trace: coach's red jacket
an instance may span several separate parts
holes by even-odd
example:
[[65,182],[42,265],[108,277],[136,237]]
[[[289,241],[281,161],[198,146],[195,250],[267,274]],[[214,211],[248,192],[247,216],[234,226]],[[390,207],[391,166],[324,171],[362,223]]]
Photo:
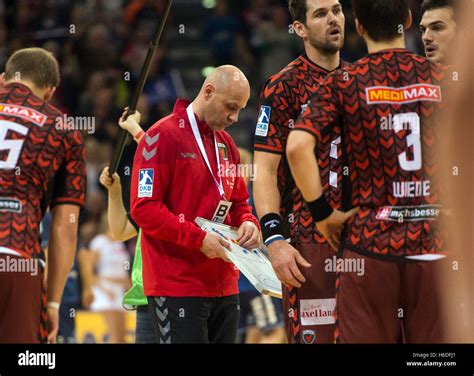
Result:
[[[206,233],[194,224],[194,218],[201,217],[211,220],[220,200],[219,191],[201,154],[195,139],[185,110],[190,102],[178,100],[172,114],[156,123],[140,141],[135,157],[133,166],[131,196],[131,215],[142,231],[141,243],[143,260],[143,278],[145,295],[150,296],[185,297],[220,297],[238,294],[238,272],[233,265],[218,259],[209,259],[199,250]],[[249,197],[243,178],[237,176],[237,169],[231,167],[240,163],[239,153],[231,137],[224,131],[214,132],[196,117],[201,135],[214,176],[219,181],[214,140],[214,133],[219,147],[221,170],[227,170],[227,176],[222,177],[226,198],[233,203],[225,223],[237,227],[245,221],[252,221],[258,226],[258,220],[251,214],[252,210],[247,201]]]

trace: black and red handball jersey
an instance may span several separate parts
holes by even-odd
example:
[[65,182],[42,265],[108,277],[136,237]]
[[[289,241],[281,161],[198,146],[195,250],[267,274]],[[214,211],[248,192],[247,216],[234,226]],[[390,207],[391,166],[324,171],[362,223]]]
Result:
[[439,201],[439,186],[436,181],[438,167],[436,161],[436,145],[440,126],[436,116],[439,109],[445,106],[442,85],[447,69],[404,49],[393,49],[370,54],[353,65],[328,76],[305,112],[297,121],[294,129],[308,131],[320,142],[337,129],[341,129],[344,160],[350,179],[350,207],[361,207],[360,211],[348,222],[345,246],[357,252],[388,258],[444,253],[443,234],[439,231],[442,208]]
[[[302,55],[268,80],[261,93],[260,100],[261,104],[255,138],[254,150],[281,155],[282,157],[278,170],[278,187],[281,197],[280,214],[290,225],[290,236],[293,243],[325,242],[324,237],[318,232],[305,202],[292,177],[285,153],[286,145],[289,133],[293,128],[296,120],[306,108],[311,99],[317,91],[319,85],[330,72],[312,62],[306,55]],[[334,207],[339,207],[340,201],[341,162],[340,133],[338,128],[334,127],[319,143],[317,155],[323,183],[328,197]],[[342,61],[342,66],[348,65]]]
[[85,200],[86,174],[85,169],[85,150],[82,137],[79,132],[66,130],[61,123],[62,113],[50,104],[39,99],[24,84],[12,83],[0,88],[0,246],[15,251],[23,256],[44,259],[40,244],[39,224],[48,205],[52,207],[59,204],[72,204],[82,206]]

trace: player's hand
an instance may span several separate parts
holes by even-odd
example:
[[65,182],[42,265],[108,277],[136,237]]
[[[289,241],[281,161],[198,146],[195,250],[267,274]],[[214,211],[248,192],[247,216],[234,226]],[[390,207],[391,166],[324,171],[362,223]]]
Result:
[[82,295],[82,305],[85,309],[89,309],[91,306],[94,300],[94,295],[92,289],[93,288],[87,288],[83,290]]
[[260,247],[260,232],[257,226],[253,222],[249,221],[244,221],[240,226],[238,230],[238,239],[237,237],[238,245],[247,249],[252,249]]
[[59,327],[59,311],[57,308],[49,307],[47,309],[47,317],[48,315],[47,324],[47,339],[48,343],[56,343]]
[[119,175],[115,172],[112,177],[110,177],[109,172],[109,167],[105,167],[100,176],[99,180],[101,184],[109,190],[112,189],[121,191],[121,184]]
[[216,258],[220,258],[227,262],[232,262],[228,258],[225,252],[224,247],[230,251],[231,251],[230,245],[225,240],[218,236],[213,234],[207,233],[203,241],[200,249],[207,257],[212,259]]
[[286,285],[299,288],[306,280],[299,268],[298,264],[306,268],[312,267],[301,255],[298,250],[297,250],[284,240],[278,240],[269,245],[268,249],[272,266],[279,280]]
[[141,116],[140,112],[136,111],[132,114],[127,117],[126,117],[128,112],[128,108],[129,107],[125,108],[123,113],[120,119],[119,120],[119,126],[123,129],[127,131],[134,137],[143,129],[140,126]]
[[336,210],[327,218],[324,220],[316,223],[318,229],[326,239],[331,246],[335,251],[338,251],[340,243],[341,232],[342,232],[344,225],[352,216],[356,214],[359,208],[354,208],[347,212],[343,212]]

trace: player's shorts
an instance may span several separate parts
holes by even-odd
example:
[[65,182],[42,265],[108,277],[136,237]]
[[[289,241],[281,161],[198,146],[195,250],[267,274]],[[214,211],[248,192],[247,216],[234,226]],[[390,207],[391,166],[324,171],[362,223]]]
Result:
[[91,305],[91,311],[97,312],[112,311],[124,311],[122,303],[122,298],[126,291],[126,289],[122,284],[105,280],[100,280],[99,283],[93,286],[92,289],[94,297],[93,303]]
[[307,243],[294,246],[311,265],[310,269],[298,266],[307,281],[299,288],[283,286],[283,302],[285,326],[289,343],[306,344],[323,344],[334,343],[335,317],[335,288],[336,274],[331,265],[335,260],[336,254],[327,243]]
[[[22,257],[8,254],[0,254],[0,263],[7,268],[0,272],[0,343],[6,343],[10,344],[19,343],[44,343],[47,337],[46,328],[46,297],[43,280],[44,276],[43,269],[37,260],[26,259]],[[37,262],[38,266],[34,269],[30,268],[26,269],[26,262]]]
[[283,311],[281,299],[273,298],[267,295],[262,295],[257,290],[240,293],[240,313],[239,332],[244,331],[249,327],[256,326],[264,335],[270,332],[275,328],[283,326]]
[[347,261],[346,265],[363,265],[363,272],[346,270],[338,272],[337,293],[337,318],[336,341],[342,343],[444,343],[443,322],[449,318],[443,319],[440,300],[439,275],[442,269],[450,266],[449,258],[435,261],[386,261],[345,250],[342,258]]

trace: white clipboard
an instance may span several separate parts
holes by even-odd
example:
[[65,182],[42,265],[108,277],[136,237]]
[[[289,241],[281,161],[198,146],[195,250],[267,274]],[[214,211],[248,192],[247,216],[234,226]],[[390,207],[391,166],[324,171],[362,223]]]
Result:
[[270,262],[263,252],[259,249],[248,250],[239,246],[235,240],[238,238],[237,232],[237,228],[221,224],[199,217],[194,220],[198,226],[205,231],[217,235],[221,237],[229,243],[232,251],[225,250],[228,257],[235,265],[261,294],[268,295],[277,298],[282,298],[282,288],[281,283],[278,279],[272,267]]

